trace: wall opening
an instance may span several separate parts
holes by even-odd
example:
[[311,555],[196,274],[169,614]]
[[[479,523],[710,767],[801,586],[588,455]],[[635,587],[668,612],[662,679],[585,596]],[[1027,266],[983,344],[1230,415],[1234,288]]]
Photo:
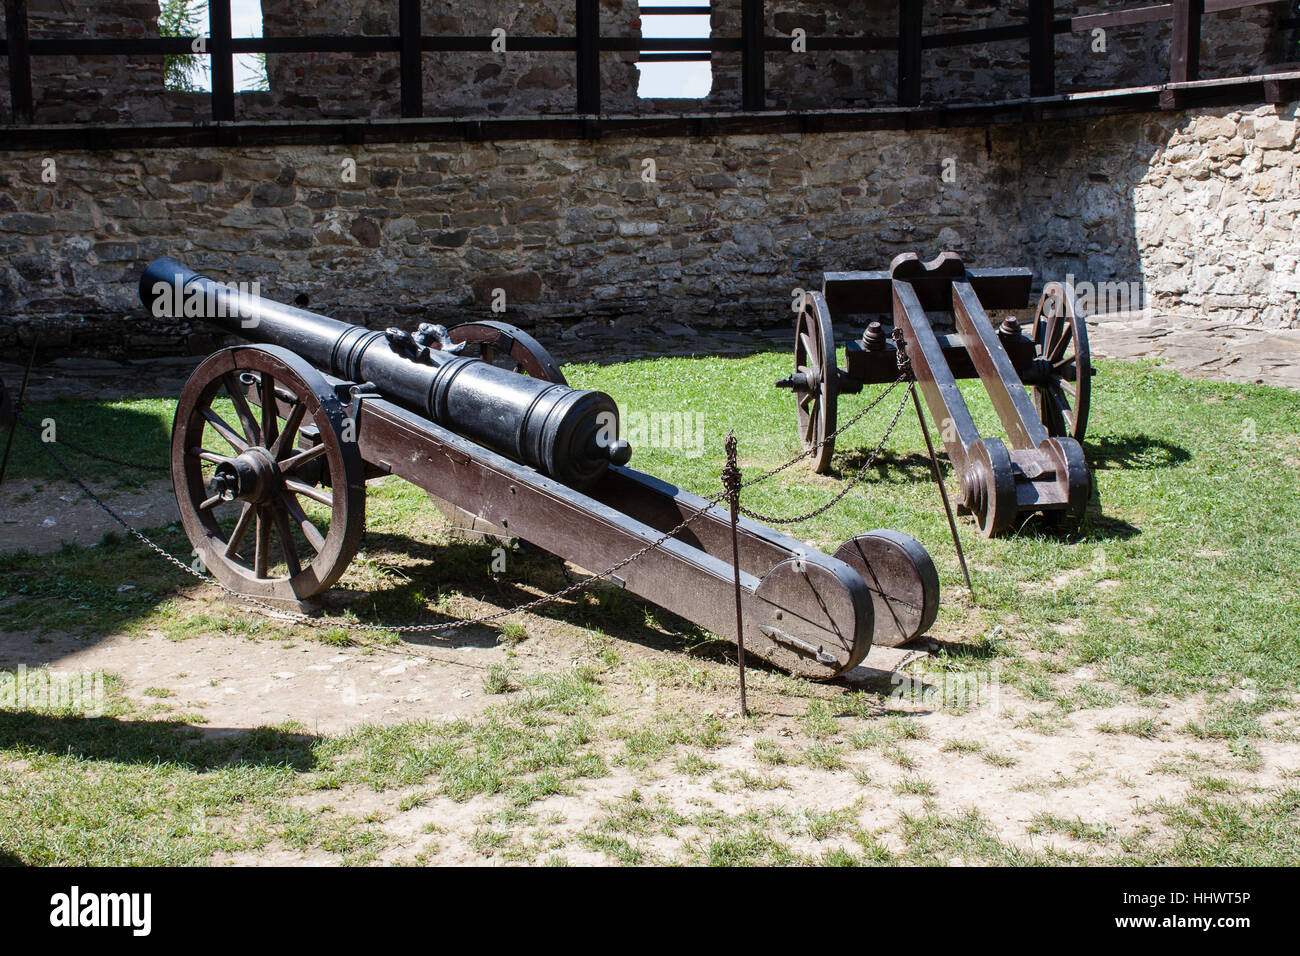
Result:
[[[712,89],[712,67],[707,48],[694,51],[650,52],[642,53],[637,63],[639,75],[638,98],[675,98],[697,99],[706,97]],[[698,0],[654,0],[653,4],[640,2],[641,36],[645,39],[708,39],[710,35],[711,6]]]
[[[210,36],[210,24],[207,0],[159,0],[159,33],[165,37],[196,36]],[[211,92],[212,86],[209,57],[193,54],[170,54],[165,57],[164,84],[167,90],[186,92]],[[269,90],[265,53],[242,53],[233,55],[234,88],[236,92]],[[263,32],[261,0],[231,0],[232,37],[241,38],[261,37]]]

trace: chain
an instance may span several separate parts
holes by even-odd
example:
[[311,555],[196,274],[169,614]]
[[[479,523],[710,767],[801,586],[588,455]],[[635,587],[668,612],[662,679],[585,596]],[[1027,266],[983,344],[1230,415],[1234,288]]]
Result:
[[[412,625],[386,625],[327,618],[287,610],[238,591],[176,557],[128,522],[97,495],[47,443],[40,440],[37,429],[19,416],[17,420],[84,494],[129,534],[164,559],[194,578],[214,584],[235,599],[281,620],[316,627],[340,627],[363,632],[446,632],[473,625],[484,625],[557,601],[588,588],[641,558],[684,530],[713,506],[734,494],[738,500],[740,490],[766,481],[813,454],[816,450],[855,424],[876,407],[909,376],[905,368],[898,378],[848,421],[809,448],[785,462],[749,480],[740,481],[739,469],[723,472],[723,491],[704,500],[704,506],[639,550],[604,570],[559,590],[507,609],[471,618],[459,618],[444,622]],[[842,499],[865,475],[897,424],[907,399],[906,395],[881,440],[853,479],[829,502],[809,513],[792,518],[765,516],[738,505],[738,511],[751,518],[771,524],[792,524],[801,522],[827,511]],[[170,469],[115,460],[70,442],[61,442],[74,451],[110,463],[153,471],[166,471]]]
[[[805,513],[791,517],[780,517],[762,514],[740,506],[739,511],[751,519],[770,525],[789,525],[804,522],[822,514],[834,506],[848,494],[865,476],[867,472],[873,465],[901,418],[911,396],[911,391],[914,385],[909,385],[903,399],[879,442],[872,451],[854,476],[837,494],[824,504]],[[901,382],[901,378],[881,394],[880,399]]]
[[110,457],[99,453],[66,439],[58,439],[57,443],[87,457],[111,464],[134,469],[159,473],[166,473],[170,474],[171,470],[170,466],[157,466],[126,461]]
[[705,501],[706,506],[628,557],[592,576],[529,602],[485,615],[437,623],[413,625],[386,625],[325,618],[289,611],[233,589],[209,574],[204,574],[175,556],[130,524],[105,502],[44,442],[40,442],[37,429],[20,417],[22,425],[87,497],[131,535],[160,556],[194,578],[214,584],[228,594],[281,620],[317,627],[335,626],[363,632],[434,632],[449,631],[472,625],[485,624],[556,601],[589,587],[642,557],[682,531],[727,495],[726,490]]
[[49,447],[50,443],[42,441],[36,428],[19,415],[16,420],[38,443],[80,490],[127,532],[165,559],[190,575],[202,579],[206,576],[164,549],[143,533],[131,525],[111,507],[96,495],[94,491]]
[[763,482],[786,470],[798,462],[811,456],[825,444],[833,441],[843,432],[855,424],[876,407],[900,384],[907,379],[907,373],[904,372],[875,398],[846,422],[799,454],[752,479],[743,482],[738,488],[743,489]]

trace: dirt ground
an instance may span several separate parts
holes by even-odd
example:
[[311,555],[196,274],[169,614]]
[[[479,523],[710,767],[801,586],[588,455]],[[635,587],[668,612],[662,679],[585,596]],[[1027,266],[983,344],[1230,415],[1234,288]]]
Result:
[[[1098,851],[1095,843],[1036,825],[1045,815],[1081,823],[1117,838],[1163,839],[1163,822],[1152,806],[1185,798],[1195,775],[1169,767],[1198,768],[1254,794],[1282,785],[1300,771],[1300,745],[1294,733],[1258,742],[1258,760],[1240,761],[1224,740],[1201,739],[1175,732],[1198,713],[1197,699],[1087,709],[1064,715],[1005,686],[963,713],[921,709],[915,715],[924,735],[889,747],[846,747],[842,766],[771,765],[771,741],[794,750],[807,745],[805,702],[758,689],[752,700],[755,719],[739,720],[734,696],[677,685],[661,686],[637,665],[678,653],[629,643],[618,650],[626,662],[602,681],[617,714],[635,724],[670,709],[700,719],[714,714],[728,722],[728,741],[705,755],[714,769],[702,775],[614,766],[608,776],[581,780],[572,795],[549,797],[529,807],[536,831],[569,863],[608,862],[607,856],[575,837],[629,798],[689,813],[846,812],[890,851],[902,851],[900,829],[909,817],[979,811],[1004,843],[1030,850]],[[338,734],[363,724],[473,716],[503,699],[484,690],[487,668],[508,658],[521,674],[563,671],[584,654],[583,631],[575,626],[550,621],[513,650],[472,638],[359,648],[209,634],[177,642],[156,631],[86,642],[73,635],[0,634],[0,668],[49,666],[54,672],[105,671],[121,676],[127,694],[144,702],[164,688],[173,711],[203,715],[202,732],[213,735],[292,721],[311,734]],[[389,838],[382,861],[487,864],[503,862],[503,853],[483,846],[482,830],[504,807],[504,797],[477,797],[461,803],[430,792],[398,812],[414,793],[347,786],[299,798],[304,806],[375,820]],[[0,506],[1,550],[56,548],[63,541],[93,545],[112,524],[73,488],[58,482],[13,483]],[[881,681],[903,663],[924,668],[925,640],[912,648],[874,648],[865,665],[837,684],[818,688],[828,701]],[[139,526],[157,525],[175,515],[169,483],[160,481],[135,492],[108,492],[105,499]],[[335,862],[328,854],[278,848],[224,862],[254,864]],[[672,860],[694,837],[690,826],[642,840],[646,851]],[[792,851],[817,855],[845,840],[808,833],[793,838]],[[1116,734],[1113,727],[1148,717],[1155,723],[1151,735]],[[223,600],[212,587],[199,587],[189,598],[218,606]],[[832,732],[829,743],[845,743],[848,727]],[[770,786],[735,783],[765,777]]]

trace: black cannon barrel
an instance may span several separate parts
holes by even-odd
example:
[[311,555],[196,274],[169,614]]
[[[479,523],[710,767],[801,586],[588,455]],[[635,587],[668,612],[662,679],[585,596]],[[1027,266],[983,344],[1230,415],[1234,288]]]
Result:
[[618,439],[618,410],[606,393],[544,382],[474,359],[428,347],[399,330],[374,331],[253,295],[195,272],[173,258],[160,258],[147,266],[138,286],[142,303],[158,316],[199,318],[250,341],[283,346],[336,377],[360,383],[373,383],[379,394],[462,435],[569,485],[586,488],[602,478],[609,463],[624,464],[630,456],[630,446]]

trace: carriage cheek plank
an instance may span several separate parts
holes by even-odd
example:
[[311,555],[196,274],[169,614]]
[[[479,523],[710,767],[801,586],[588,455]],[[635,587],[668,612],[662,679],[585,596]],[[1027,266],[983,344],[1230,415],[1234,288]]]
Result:
[[[365,479],[381,474],[396,474],[476,519],[591,570],[606,569],[641,551],[692,515],[692,523],[609,576],[612,582],[719,635],[734,636],[729,515],[723,508],[625,466],[632,450],[617,437],[617,406],[603,393],[568,388],[554,360],[527,333],[496,322],[376,333],[258,297],[242,296],[168,258],[150,264],[139,284],[143,303],[152,309],[160,295],[199,295],[198,317],[257,343],[218,350],[198,367],[181,396],[173,429],[172,470],[183,524],[200,557],[218,580],[240,593],[299,608],[337,582],[358,548],[364,527]],[[742,520],[739,535],[746,649],[793,673],[819,679],[834,678],[861,663],[874,639],[891,645],[916,636],[934,620],[939,585],[928,555],[911,539],[890,531],[857,535],[834,558],[764,526]],[[516,372],[483,360],[498,352],[516,362]],[[467,344],[481,350],[478,358],[463,353]]]

